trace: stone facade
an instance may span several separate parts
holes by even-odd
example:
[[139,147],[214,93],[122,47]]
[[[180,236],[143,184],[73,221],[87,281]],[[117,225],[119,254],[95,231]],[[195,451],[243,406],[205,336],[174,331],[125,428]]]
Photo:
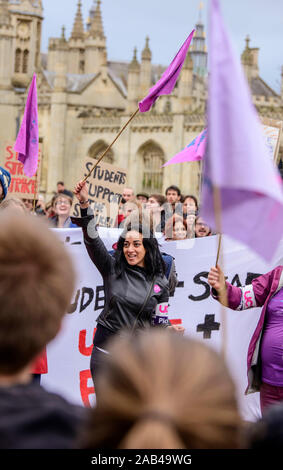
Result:
[[[135,48],[131,63],[108,61],[106,39],[103,25],[101,0],[95,0],[85,27],[79,1],[71,35],[67,40],[63,27],[61,37],[49,39],[48,55],[40,53],[43,6],[41,0],[0,0],[0,142],[2,150],[7,141],[14,143],[22,117],[28,89],[33,73],[37,72],[39,119],[39,132],[43,153],[41,181],[41,191],[49,199],[56,187],[57,181],[64,180],[66,186],[72,188],[75,182],[82,177],[82,161],[87,156],[97,158],[113,140],[118,132],[137,108],[138,102],[161,75],[165,68],[153,64],[149,37],[146,41],[139,61]],[[172,95],[159,98],[151,111],[144,114],[138,114],[105,157],[107,161],[128,170],[128,184],[138,191],[145,190],[150,193],[163,192],[168,185],[177,184],[185,194],[199,194],[201,166],[199,162],[161,168],[163,164],[188,144],[205,127],[205,110],[207,95],[207,56],[204,27],[200,15],[192,45]],[[258,49],[251,48],[247,39],[242,61],[252,92],[254,102],[261,116],[283,120],[283,68],[281,96],[275,93],[259,76],[258,63]]]

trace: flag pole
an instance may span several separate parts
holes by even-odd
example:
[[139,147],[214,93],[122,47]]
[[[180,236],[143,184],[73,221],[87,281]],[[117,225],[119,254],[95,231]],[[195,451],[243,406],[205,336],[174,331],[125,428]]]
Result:
[[38,174],[36,171],[35,178],[34,194],[33,203],[33,212],[35,215],[36,205],[36,201],[37,185],[37,180]]
[[129,124],[132,121],[139,111],[139,108],[137,108],[135,112],[134,112],[126,123],[119,132],[115,138],[112,142],[103,153],[96,163],[93,166],[86,177],[83,180],[84,183],[89,177],[93,171],[104,157],[118,139],[123,132]]
[[[219,235],[218,240],[218,245],[216,261],[215,267],[219,264],[220,257],[222,254],[222,229],[221,206],[221,196],[219,187],[213,184],[213,198],[216,228]],[[225,289],[223,293],[222,290],[219,294],[219,298],[221,307],[221,314],[222,336],[221,353],[224,359],[226,358],[227,346],[227,336],[226,317],[226,313],[225,308],[228,304],[227,299],[227,293]],[[223,257],[221,256],[222,260],[222,270],[224,274]]]

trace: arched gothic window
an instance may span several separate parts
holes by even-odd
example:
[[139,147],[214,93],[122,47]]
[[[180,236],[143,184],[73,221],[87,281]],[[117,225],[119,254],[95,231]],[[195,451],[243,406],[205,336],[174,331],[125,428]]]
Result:
[[[99,159],[100,157],[107,148],[108,146],[104,141],[100,140],[100,141],[95,142],[90,148],[88,152],[88,156],[94,159]],[[111,148],[103,158],[103,162],[113,164],[114,162],[114,154],[112,150]]]
[[22,71],[23,73],[27,73],[28,71],[28,65],[29,55],[29,51],[27,50],[26,49],[23,53],[23,64]]
[[150,142],[144,145],[143,145],[139,152],[141,156],[143,169],[142,188],[145,192],[152,193],[156,192],[160,193],[162,191],[163,181],[163,170],[162,166],[164,163],[164,153],[158,145],[153,142]]
[[21,69],[22,56],[22,52],[21,49],[17,48],[15,54],[15,65],[14,69],[15,73],[20,73]]

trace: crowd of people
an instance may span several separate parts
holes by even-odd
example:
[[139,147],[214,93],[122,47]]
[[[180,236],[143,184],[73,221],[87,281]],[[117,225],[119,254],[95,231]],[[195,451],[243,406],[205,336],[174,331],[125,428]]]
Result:
[[[170,323],[168,316],[170,286],[176,284],[175,267],[171,257],[161,252],[154,233],[159,226],[166,240],[178,240],[194,236],[211,236],[211,231],[198,214],[198,201],[192,196],[182,197],[178,187],[168,187],[165,195],[134,194],[130,187],[124,190],[119,224],[123,229],[113,252],[106,251],[90,212],[87,184],[80,181],[71,193],[59,185],[49,213],[42,201],[37,205],[39,217],[34,217],[26,202],[7,196],[10,180],[6,171],[0,168],[0,437],[0,449],[200,449],[281,448],[283,441],[282,384],[283,371],[279,361],[277,338],[282,338],[282,266],[254,280],[249,288],[248,299],[246,287],[238,288],[227,283],[219,267],[211,268],[208,279],[214,299],[226,298],[226,305],[236,310],[263,305],[263,310],[248,353],[250,387],[261,392],[262,419],[252,424],[244,422],[240,415],[233,378],[222,356],[203,343],[184,335],[184,329]],[[96,392],[96,404],[89,409],[69,403],[65,398],[46,390],[33,377],[36,362],[44,360],[46,346],[59,332],[75,288],[75,267],[68,251],[50,228],[55,227],[82,227],[85,245],[90,258],[103,277],[105,296],[105,306],[98,319],[90,365]],[[149,211],[149,237],[143,236],[141,207]],[[74,197],[79,201],[81,217],[73,217],[70,212]],[[123,215],[127,204],[137,202],[139,208]],[[166,203],[170,206],[171,214],[166,220]],[[259,354],[259,342],[263,334],[263,346]],[[137,210],[135,222],[131,214]]]
[[124,227],[129,217],[136,213],[143,212],[149,216],[154,231],[163,233],[165,241],[176,240],[181,240],[189,238],[210,236],[214,234],[210,227],[199,215],[199,204],[195,195],[183,195],[179,187],[171,184],[166,190],[164,195],[158,193],[148,194],[143,192],[135,194],[133,188],[124,188],[121,202],[119,208],[119,214],[117,220],[117,227]]

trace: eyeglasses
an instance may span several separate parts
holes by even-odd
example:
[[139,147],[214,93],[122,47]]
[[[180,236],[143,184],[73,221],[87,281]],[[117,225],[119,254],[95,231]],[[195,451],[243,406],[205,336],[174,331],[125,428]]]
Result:
[[209,226],[205,223],[198,222],[197,221],[195,225],[200,226],[207,227]]
[[56,206],[59,205],[70,205],[70,202],[66,200],[57,200],[55,204]]

